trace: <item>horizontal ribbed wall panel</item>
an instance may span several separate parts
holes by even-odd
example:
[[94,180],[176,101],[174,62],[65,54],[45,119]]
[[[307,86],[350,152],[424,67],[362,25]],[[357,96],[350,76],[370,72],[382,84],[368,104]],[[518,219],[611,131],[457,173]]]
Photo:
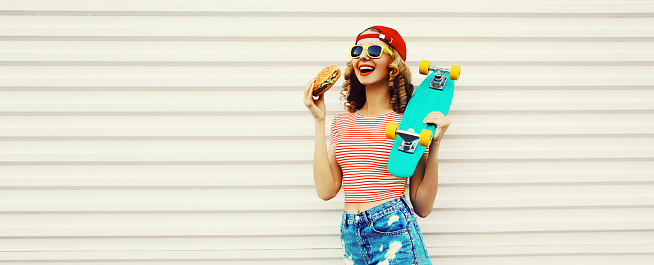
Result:
[[[443,66],[459,64],[463,69],[449,117],[453,121],[439,153],[439,191],[432,215],[419,221],[434,264],[459,265],[496,264],[654,264],[654,100],[654,1],[512,1],[458,2],[412,0],[401,4],[388,1],[332,1],[328,4],[311,1],[185,1],[171,0],[101,1],[0,1],[0,263],[41,264],[91,263],[96,264],[343,264],[338,233],[343,194],[326,203],[316,197],[311,174],[313,151],[313,121],[301,102],[303,85],[328,63],[344,69],[353,36],[374,23],[396,27],[408,43],[408,63],[416,85],[423,80],[416,67],[425,58]],[[334,114],[345,111],[339,98],[342,79],[326,95],[329,125]]]
[[[653,2],[645,0],[615,1],[600,2],[589,0],[577,0],[573,2],[556,2],[537,0],[514,2],[493,1],[484,3],[459,1],[455,2],[412,1],[398,5],[394,5],[390,9],[388,4],[372,5],[363,1],[332,1],[332,5],[319,4],[314,1],[295,0],[280,2],[271,2],[263,0],[251,0],[243,1],[233,0],[211,1],[159,1],[154,6],[151,1],[141,0],[125,2],[121,1],[77,1],[63,0],[25,1],[9,0],[2,4],[7,13],[36,11],[49,12],[87,12],[100,11],[105,13],[114,12],[173,12],[197,14],[214,12],[231,14],[235,13],[276,14],[283,16],[290,14],[301,14],[301,12],[321,13],[330,15],[345,14],[361,16],[361,9],[371,13],[393,14],[412,13],[460,14],[464,13],[477,14],[498,14],[502,15],[513,14],[519,15],[530,14],[578,15],[589,14],[651,14]],[[379,3],[392,3],[392,1],[384,0]]]

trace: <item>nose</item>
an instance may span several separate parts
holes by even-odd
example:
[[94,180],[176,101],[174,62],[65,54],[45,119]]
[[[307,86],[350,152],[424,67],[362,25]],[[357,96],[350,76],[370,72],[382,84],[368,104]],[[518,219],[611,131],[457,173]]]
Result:
[[361,60],[370,60],[370,58],[368,54],[367,48],[364,48],[359,58]]

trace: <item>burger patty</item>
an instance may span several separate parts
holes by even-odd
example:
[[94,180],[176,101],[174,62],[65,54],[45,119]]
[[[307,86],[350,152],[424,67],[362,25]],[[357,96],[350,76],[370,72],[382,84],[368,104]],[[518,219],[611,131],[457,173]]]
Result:
[[318,89],[314,90],[313,95],[316,95],[320,93],[325,90],[330,88],[340,75],[340,71],[339,70],[335,70],[330,77],[320,85]]

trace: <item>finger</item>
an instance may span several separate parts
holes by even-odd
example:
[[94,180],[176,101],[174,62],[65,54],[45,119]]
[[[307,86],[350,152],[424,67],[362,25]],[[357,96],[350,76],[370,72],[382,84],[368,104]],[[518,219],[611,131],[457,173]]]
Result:
[[427,118],[432,119],[440,119],[445,118],[445,114],[444,116],[440,111],[435,111],[430,113],[429,113],[426,118],[427,120]]
[[312,94],[314,85],[315,78],[310,79],[312,80],[307,81],[309,82],[305,85],[305,96],[308,95]]
[[445,117],[428,117],[430,118],[426,118],[423,122],[427,124],[433,124],[438,126],[439,127],[447,124],[448,123]]
[[314,86],[315,78],[312,78],[307,84],[308,93],[312,95],[313,91],[315,87]]
[[424,123],[431,123],[436,124],[441,122],[442,118],[438,116],[430,115],[423,120]]
[[305,85],[304,89],[304,93],[305,99],[312,91],[312,87],[313,85],[311,81],[310,81]]
[[441,112],[437,111],[433,112],[431,112],[428,116],[428,117],[435,118],[441,118],[445,117]]
[[303,101],[305,105],[308,105],[307,98],[308,93],[306,85],[305,88],[303,90]]
[[306,86],[308,87],[305,93],[305,101],[307,102],[306,105],[309,106],[315,106],[316,104],[316,100],[320,97],[314,97],[313,94],[313,83],[311,83]]
[[309,90],[308,89],[310,88],[305,87],[304,91],[303,100],[305,103],[305,105],[308,105],[310,100],[311,101],[312,101],[311,96],[311,94]]

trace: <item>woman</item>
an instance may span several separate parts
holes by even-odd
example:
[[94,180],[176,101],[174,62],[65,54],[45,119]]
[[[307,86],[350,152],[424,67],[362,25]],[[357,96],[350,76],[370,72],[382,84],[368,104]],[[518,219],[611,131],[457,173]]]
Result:
[[[407,179],[392,176],[386,169],[387,161],[393,141],[385,138],[384,130],[388,122],[399,122],[413,91],[410,72],[406,65],[406,46],[398,32],[391,28],[380,26],[375,26],[365,30],[357,36],[356,45],[351,48],[351,59],[344,73],[345,81],[342,93],[348,113],[336,114],[331,126],[330,145],[326,147],[325,121],[326,109],[323,95],[316,99],[312,97],[313,79],[305,86],[304,103],[315,120],[314,180],[318,196],[324,200],[330,200],[344,187],[345,201],[341,229],[341,237],[345,253],[346,264],[430,264],[420,230],[405,198]],[[433,141],[421,158],[413,175],[409,181],[409,197],[415,213],[423,218],[431,214],[438,186],[438,151],[441,140],[451,122],[439,112],[434,112],[425,117],[424,122],[438,125]]]

